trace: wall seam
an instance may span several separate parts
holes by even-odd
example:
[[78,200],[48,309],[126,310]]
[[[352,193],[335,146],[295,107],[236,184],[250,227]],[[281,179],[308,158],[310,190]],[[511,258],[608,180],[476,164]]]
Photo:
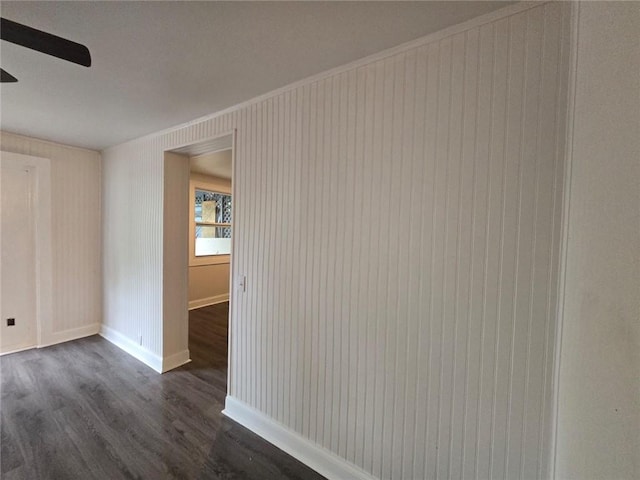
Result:
[[555,353],[553,365],[554,379],[552,410],[552,423],[553,431],[551,440],[550,471],[552,479],[556,479],[557,455],[558,416],[560,397],[559,393],[560,381],[560,371],[566,284],[566,273],[568,261],[568,251],[570,212],[570,204],[572,181],[572,168],[574,143],[575,109],[576,99],[579,34],[580,2],[571,2],[571,16],[569,49],[569,75],[565,124],[566,128],[565,135],[566,140],[564,156],[564,178],[561,220],[561,240],[559,263],[559,269],[557,282],[558,286],[556,325]]

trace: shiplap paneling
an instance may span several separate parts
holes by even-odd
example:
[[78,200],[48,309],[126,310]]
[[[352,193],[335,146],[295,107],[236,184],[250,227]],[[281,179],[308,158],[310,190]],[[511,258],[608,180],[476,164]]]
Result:
[[[125,337],[145,351],[146,355],[162,356],[162,301],[163,285],[162,281],[163,263],[163,183],[158,183],[158,179],[162,179],[164,170],[164,156],[162,151],[152,150],[142,152],[130,144],[103,152],[103,273],[103,326]],[[162,161],[158,162],[154,154],[159,155]]]
[[102,227],[101,222],[101,158],[99,152],[63,145],[5,132],[0,132],[0,150],[50,159],[52,234],[51,242],[52,260],[52,304],[51,321],[43,332],[42,344],[48,344],[96,333],[102,317],[101,262]]
[[[115,229],[105,237],[105,297],[122,308],[105,319],[115,329],[145,329],[149,349],[162,355],[161,286],[154,278],[161,261],[162,212],[154,208],[162,202],[162,152],[236,130],[234,185],[234,278],[247,277],[247,291],[232,290],[231,363],[229,396],[378,478],[536,478],[548,476],[555,312],[565,96],[564,41],[568,7],[559,3],[512,8],[449,34],[427,37],[424,41],[296,85],[208,119],[105,150],[105,221]],[[110,194],[138,181],[143,170],[145,189],[123,203]],[[130,274],[143,283],[124,289],[111,273],[131,267]],[[145,250],[117,250],[127,240],[134,244],[152,242]],[[144,211],[143,223],[130,221],[131,203]]]

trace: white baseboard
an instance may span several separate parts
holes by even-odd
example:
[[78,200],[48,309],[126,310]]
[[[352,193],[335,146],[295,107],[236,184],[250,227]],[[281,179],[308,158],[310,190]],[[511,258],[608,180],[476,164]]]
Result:
[[155,354],[119,332],[103,324],[100,331],[101,336],[148,366],[157,372],[162,374],[163,368],[163,359],[159,356]]
[[97,323],[89,325],[75,328],[49,334],[44,338],[40,344],[36,345],[32,344],[26,345],[19,345],[15,348],[9,351],[0,352],[0,356],[24,351],[35,348],[43,348],[93,335],[98,334],[100,330],[100,324]]
[[98,324],[95,324],[50,334],[42,344],[38,345],[20,346],[7,352],[0,352],[0,356],[27,350],[34,348],[41,348],[98,334],[159,373],[163,373],[176,368],[191,361],[189,350],[185,350],[164,358],[159,357],[152,352],[137,344],[132,340],[107,326]]
[[37,348],[41,348],[61,343],[78,339],[97,334],[100,332],[101,325],[97,323],[94,324],[52,333],[47,336]]
[[373,476],[323,447],[314,443],[262,413],[246,404],[228,395],[225,400],[225,408],[222,413],[257,434],[330,480],[375,480]]
[[229,301],[229,292],[224,294],[218,295],[195,300],[189,301],[188,308],[190,310],[212,305]]
[[17,345],[19,346],[15,347],[10,350],[6,351],[0,351],[0,356],[2,356],[20,352],[33,349],[38,347],[35,345],[32,344],[24,346]]
[[163,357],[162,368],[162,373],[163,373],[181,366],[191,361],[190,356],[189,350],[188,349],[164,358]]

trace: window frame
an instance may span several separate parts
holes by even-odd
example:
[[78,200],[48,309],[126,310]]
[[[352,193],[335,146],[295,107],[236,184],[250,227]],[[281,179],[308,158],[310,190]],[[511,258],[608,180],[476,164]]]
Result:
[[[233,200],[231,185],[231,180],[194,173],[190,174],[189,203],[189,267],[207,265],[226,264],[230,263],[230,254],[226,254],[199,256],[195,256],[195,190],[202,190],[231,196]],[[228,225],[232,228],[232,237],[233,235],[233,213],[232,216],[232,223]]]

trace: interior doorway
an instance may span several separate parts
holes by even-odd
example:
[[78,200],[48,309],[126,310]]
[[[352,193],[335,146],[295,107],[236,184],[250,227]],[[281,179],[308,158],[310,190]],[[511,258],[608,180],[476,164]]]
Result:
[[[233,181],[234,133],[165,152],[165,224],[164,261],[164,289],[165,333],[164,344],[169,355],[177,355],[182,358],[181,348],[187,347],[191,363],[187,368],[200,371],[226,390],[228,367],[232,292],[233,214],[234,185]],[[170,360],[163,367],[164,372],[181,364]],[[185,281],[181,284],[173,280],[175,272]],[[185,347],[176,346],[175,338],[183,339]],[[184,242],[178,238],[178,230],[183,230]],[[178,270],[178,258],[182,259]],[[178,314],[179,307],[184,313]]]
[[233,214],[232,177],[232,152],[231,148],[190,157],[189,214],[190,218],[189,241],[189,349],[194,368],[199,371],[208,373],[208,381],[226,387],[228,352],[229,306],[231,277],[231,249]]
[[231,148],[190,157],[189,200],[189,311],[229,301],[230,281],[230,265],[233,209],[232,182],[232,151]]

